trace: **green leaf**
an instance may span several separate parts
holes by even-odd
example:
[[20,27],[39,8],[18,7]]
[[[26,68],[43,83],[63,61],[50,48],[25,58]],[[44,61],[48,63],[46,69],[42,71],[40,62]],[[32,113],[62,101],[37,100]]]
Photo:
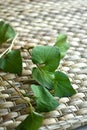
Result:
[[59,71],[56,71],[55,74],[55,80],[54,87],[55,91],[54,89],[55,93],[55,96],[62,97],[67,97],[71,96],[77,92],[73,89],[73,88],[67,75]]
[[41,86],[46,87],[49,89],[52,89],[53,88],[54,78],[54,73],[50,72],[47,71],[42,68],[38,69],[39,68],[33,68],[32,73],[32,75],[33,79],[37,81]]
[[32,59],[33,63],[43,66],[43,68],[49,71],[55,71],[53,70],[57,69],[58,66],[60,61],[60,53],[58,47],[54,46],[53,47],[51,46],[38,46],[34,48],[33,47],[32,54]]
[[35,112],[31,112],[33,113],[30,113],[29,117],[28,115],[27,117],[17,128],[16,130],[38,130],[38,128],[42,125],[43,117],[41,114]]
[[0,58],[0,69],[1,69],[6,72],[15,73],[19,75],[21,75],[22,71],[22,60],[21,55],[19,50],[12,50],[10,51],[5,55]]
[[64,34],[60,34],[57,38],[56,42],[54,46],[55,46],[59,47],[61,58],[63,58],[66,54],[66,53],[70,46],[68,42],[67,41],[67,36]]
[[45,87],[35,85],[31,85],[31,88],[34,93],[36,100],[37,105],[37,109],[41,112],[48,112],[55,109],[59,104],[49,92]]
[[0,21],[0,44],[1,44],[7,41],[8,40],[12,40],[15,36],[16,34],[13,28],[7,23],[3,21]]

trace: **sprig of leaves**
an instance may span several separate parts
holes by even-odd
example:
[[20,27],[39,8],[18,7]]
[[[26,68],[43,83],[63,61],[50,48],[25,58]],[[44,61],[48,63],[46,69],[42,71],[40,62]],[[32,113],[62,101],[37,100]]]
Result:
[[[55,42],[54,46],[37,46],[32,49],[32,53],[31,54],[32,62],[37,66],[32,69],[32,79],[36,81],[38,85],[34,84],[31,85],[31,91],[33,92],[35,101],[36,101],[36,107],[35,107],[38,112],[48,112],[56,108],[59,104],[57,100],[52,96],[54,95],[55,96],[62,97],[66,97],[71,96],[77,92],[73,89],[73,88],[67,75],[60,71],[58,69],[59,64],[61,59],[66,55],[67,51],[69,48],[69,44],[67,41],[67,36],[64,34],[60,34],[57,38],[56,42]],[[10,47],[6,50],[0,56],[0,69],[6,72],[13,73],[20,75],[22,74],[22,59],[20,50],[12,50],[12,47],[16,38],[16,33],[12,27],[7,23],[3,22],[5,21],[0,21],[0,45],[1,45],[9,40],[12,42]],[[17,130],[38,130],[38,129],[41,125],[43,121],[43,116],[40,114],[34,111],[33,107],[31,103],[31,101],[30,99],[28,105],[30,105],[31,110],[29,114],[26,118],[17,128]],[[19,91],[17,90],[19,97],[21,95]],[[24,94],[23,96],[22,94],[22,99],[26,100],[26,98],[23,98]],[[11,87],[13,86],[7,81]],[[50,91],[52,91],[53,95],[51,93]],[[14,85],[13,88],[15,88]]]
[[7,49],[5,49],[7,50],[3,52],[0,56],[0,69],[6,72],[14,73],[20,75],[22,74],[22,60],[20,50],[12,50],[12,47],[14,43],[14,41],[17,35],[16,34],[16,33],[12,27],[7,23],[3,21],[0,21],[0,44],[2,44],[7,41],[10,40],[12,41],[11,46]]
[[49,89],[53,89],[54,91],[54,95],[59,97],[70,96],[76,93],[71,84],[69,79],[67,75],[59,71],[58,70],[57,72],[60,61],[60,55],[63,56],[64,56],[67,51],[68,48],[65,46],[68,46],[68,44],[66,40],[66,34],[65,36],[61,34],[57,39],[57,42],[53,45],[55,46],[39,46],[35,47],[32,51],[32,59],[33,63],[34,63],[38,66],[34,68],[33,67],[32,75],[33,79],[37,81],[38,83],[39,84],[44,87]]

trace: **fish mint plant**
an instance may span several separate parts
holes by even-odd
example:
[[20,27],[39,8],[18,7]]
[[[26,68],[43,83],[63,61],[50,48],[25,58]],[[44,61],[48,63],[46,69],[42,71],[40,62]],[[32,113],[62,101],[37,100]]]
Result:
[[[31,55],[31,59],[33,63],[36,67],[35,66],[32,70],[32,78],[33,82],[32,83],[30,82],[31,78],[29,81],[30,86],[33,93],[33,97],[31,97],[27,96],[27,94],[20,91],[21,90],[17,88],[10,83],[6,78],[1,75],[0,76],[3,80],[4,80],[12,87],[13,87],[18,94],[27,104],[29,108],[29,113],[25,120],[17,126],[16,130],[38,130],[39,128],[42,124],[44,118],[41,112],[48,112],[54,110],[59,104],[59,102],[54,98],[55,96],[60,98],[63,97],[67,97],[71,96],[76,93],[76,92],[72,86],[70,81],[67,75],[59,70],[58,69],[60,62],[64,56],[65,56],[67,51],[69,48],[69,44],[67,41],[67,36],[64,34],[60,34],[57,38],[57,39],[54,45],[52,46],[49,45],[45,46],[41,45],[40,47],[39,45],[33,48],[32,47]],[[17,36],[17,35],[13,28],[7,23],[3,21],[0,21],[0,45],[2,48],[2,44],[5,43],[10,40],[11,44],[10,47],[5,50],[1,55],[0,53],[0,70],[11,73],[18,74],[18,76],[22,75],[22,69],[23,69],[22,65],[22,61],[21,50],[13,50],[12,47]],[[35,102],[36,105],[33,105],[32,102],[32,98],[34,102]]]

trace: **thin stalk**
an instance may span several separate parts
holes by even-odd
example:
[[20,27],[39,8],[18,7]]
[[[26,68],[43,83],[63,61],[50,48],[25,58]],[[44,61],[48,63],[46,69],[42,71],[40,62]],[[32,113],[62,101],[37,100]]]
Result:
[[9,48],[7,48],[0,56],[0,58],[8,52]]
[[28,52],[31,57],[32,55],[29,49],[28,48]]
[[10,46],[10,47],[7,48],[0,56],[0,58],[4,55],[9,51],[11,51],[13,46],[14,42],[18,36],[18,35],[17,33]]
[[13,88],[15,88],[13,89],[17,92],[21,99],[25,101],[25,103],[29,105],[30,106],[30,110],[32,113],[33,108],[31,102],[30,104],[30,100],[29,103],[23,96],[19,90],[13,85],[4,77],[0,75],[0,77],[4,80]]
[[18,35],[18,33],[17,33],[14,38],[9,48],[9,51],[11,51],[15,41],[17,39]]

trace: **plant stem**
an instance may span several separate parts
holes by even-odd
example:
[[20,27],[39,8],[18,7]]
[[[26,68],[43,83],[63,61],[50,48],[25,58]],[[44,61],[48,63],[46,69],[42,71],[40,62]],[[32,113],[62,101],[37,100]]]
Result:
[[0,58],[8,52],[9,48],[7,48],[0,56]]
[[7,48],[0,56],[0,58],[4,55],[9,51],[11,51],[13,46],[14,42],[18,36],[18,34],[16,34],[15,38],[13,40],[11,45],[9,45],[11,46]]
[[17,33],[14,38],[11,45],[10,44],[9,51],[11,51],[14,44],[14,42],[17,38],[18,37],[18,33]]
[[30,106],[30,110],[32,113],[33,108],[31,103],[29,102],[31,101],[27,101],[18,89],[13,85],[4,77],[0,75],[0,77],[4,80],[13,88],[15,88],[13,89],[17,92],[21,99],[25,101],[25,103],[29,105]]
[[30,57],[32,55],[29,49],[28,50]]

